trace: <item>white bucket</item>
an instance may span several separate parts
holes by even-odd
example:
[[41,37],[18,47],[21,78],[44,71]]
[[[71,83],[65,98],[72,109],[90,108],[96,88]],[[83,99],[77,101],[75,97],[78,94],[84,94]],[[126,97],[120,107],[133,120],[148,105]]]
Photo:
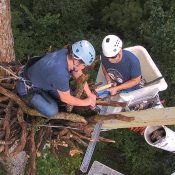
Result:
[[[152,146],[155,147],[168,151],[175,153],[175,132],[165,126],[149,126],[145,129],[144,136],[144,137],[147,143]],[[165,133],[164,137],[159,138],[157,141],[153,142],[151,139],[151,134],[156,130],[158,129],[161,129],[165,131]]]

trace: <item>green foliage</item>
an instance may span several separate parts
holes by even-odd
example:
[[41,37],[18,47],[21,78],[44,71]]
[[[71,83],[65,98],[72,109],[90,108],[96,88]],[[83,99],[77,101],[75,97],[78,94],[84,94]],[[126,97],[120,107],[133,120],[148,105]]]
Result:
[[0,162],[0,175],[3,175],[7,173],[3,164]]
[[153,57],[155,61],[158,65],[161,71],[165,77],[169,85],[169,88],[167,92],[166,90],[166,96],[168,103],[168,105],[171,105],[175,103],[174,96],[173,98],[175,92],[173,86],[174,88],[175,82],[175,77],[173,72],[174,70],[175,64],[174,59],[175,49],[175,15],[174,6],[170,7],[167,9],[165,9],[160,0],[149,0],[145,5],[145,9],[148,9],[150,14],[149,18],[145,21],[144,21],[140,27],[140,31],[144,42],[146,46],[150,51],[150,54],[154,56]]
[[66,175],[64,174],[71,175],[75,175],[75,170],[79,168],[81,161],[82,160],[80,156],[74,157],[76,158],[67,157],[64,155],[60,153],[59,158],[59,159],[54,157],[52,153],[51,153],[49,149],[46,149],[43,156],[39,158],[38,157],[37,164],[37,174],[40,175]]
[[174,165],[175,159],[174,155],[165,151],[152,147],[149,146],[145,141],[143,137],[138,133],[131,132],[127,129],[117,129],[119,130],[108,131],[108,132],[103,134],[104,137],[108,137],[115,140],[117,142],[114,144],[97,144],[97,148],[95,152],[94,159],[99,161],[110,167],[115,169],[120,172],[124,174],[131,175],[141,175],[139,174],[146,175],[148,174],[153,175],[166,175],[171,174],[173,170],[172,166]]
[[110,29],[111,27],[113,31],[118,34],[124,36],[124,38],[130,39],[137,36],[137,29],[140,24],[142,15],[142,9],[139,1],[137,0],[131,0],[133,1],[125,0],[122,0],[118,1],[112,1],[109,7],[104,8],[103,13],[103,17],[102,19],[104,26],[109,26]]
[[29,55],[41,55],[47,52],[48,47],[51,45],[55,46],[57,45],[57,41],[55,41],[56,34],[54,37],[52,34],[57,28],[58,27],[60,14],[52,14],[48,13],[43,16],[35,16],[25,5],[21,5],[20,11],[12,11],[13,20],[12,21],[13,28],[16,28],[13,31],[15,43],[16,56],[20,61]]

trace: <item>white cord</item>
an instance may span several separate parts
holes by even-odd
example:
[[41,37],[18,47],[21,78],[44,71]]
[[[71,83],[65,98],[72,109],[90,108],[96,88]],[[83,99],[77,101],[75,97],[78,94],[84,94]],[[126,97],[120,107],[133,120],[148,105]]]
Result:
[[24,83],[24,85],[29,89],[32,87],[26,84],[28,83],[25,83],[29,80],[25,80],[23,77],[20,77],[16,75],[12,72],[7,69],[6,69],[2,66],[0,64],[0,68],[4,70],[10,74],[14,76],[13,77],[17,79],[21,79]]

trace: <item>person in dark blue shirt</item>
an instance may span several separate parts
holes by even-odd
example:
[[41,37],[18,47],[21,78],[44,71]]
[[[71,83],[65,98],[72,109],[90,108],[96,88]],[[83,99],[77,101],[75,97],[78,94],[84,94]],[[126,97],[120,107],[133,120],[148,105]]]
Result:
[[[30,92],[32,91],[32,95],[29,101],[29,105],[30,105],[36,109],[44,115],[48,117],[52,117],[59,112],[59,108],[56,101],[54,97],[59,98],[63,102],[75,106],[89,106],[94,107],[96,103],[96,96],[91,92],[87,83],[85,83],[84,90],[87,96],[88,97],[84,99],[80,99],[73,96],[70,89],[69,82],[71,76],[75,77],[76,79],[83,74],[82,70],[87,66],[91,65],[95,58],[96,57],[95,50],[91,43],[86,40],[81,40],[66,48],[47,54],[39,59],[32,64],[30,66],[26,65],[22,74],[23,79],[18,81],[17,85],[17,89],[18,93],[21,97],[29,97],[31,94]],[[31,85],[29,89],[26,84],[26,83]]]
[[105,77],[108,84],[110,83],[114,83],[116,85],[115,86],[109,89],[111,95],[115,95],[119,91],[123,92],[127,92],[135,90],[139,88],[139,84],[141,80],[141,72],[140,63],[138,59],[134,54],[129,51],[125,50],[122,49],[122,41],[118,36],[112,35],[108,35],[103,39],[102,44],[102,50],[103,54],[101,55],[102,69]]

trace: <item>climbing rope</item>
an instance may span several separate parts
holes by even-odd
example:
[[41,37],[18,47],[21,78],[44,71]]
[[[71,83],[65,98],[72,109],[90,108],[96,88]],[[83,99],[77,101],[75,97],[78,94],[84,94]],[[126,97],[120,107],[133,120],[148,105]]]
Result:
[[26,84],[30,81],[28,80],[26,80],[22,77],[18,76],[12,72],[0,65],[0,68],[7,72],[7,73],[12,75],[12,77],[11,77],[0,79],[1,80],[12,78],[17,79],[23,81],[25,86],[27,89],[31,89],[32,87],[32,85],[30,85]]

